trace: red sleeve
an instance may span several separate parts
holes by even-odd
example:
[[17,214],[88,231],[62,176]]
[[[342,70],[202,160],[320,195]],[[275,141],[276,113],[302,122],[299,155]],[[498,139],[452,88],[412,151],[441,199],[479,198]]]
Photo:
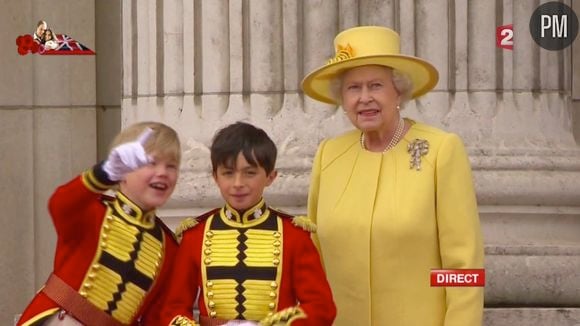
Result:
[[161,321],[160,325],[168,325],[177,316],[184,316],[193,320],[193,312],[194,302],[197,296],[200,281],[199,274],[200,270],[201,244],[203,237],[203,231],[205,223],[201,223],[192,229],[188,230],[183,233],[183,238],[179,246],[174,262],[161,310]]
[[82,183],[82,176],[79,176],[68,183],[58,187],[49,200],[49,211],[59,239],[68,242],[75,238],[80,240],[84,237],[83,232],[89,230],[94,231],[92,226],[97,227],[96,223],[100,222],[102,217],[91,213],[96,205],[102,206],[100,199],[101,194],[92,192]]
[[284,232],[285,236],[285,243],[292,243],[290,262],[292,287],[299,302],[299,307],[306,315],[306,319],[297,319],[290,324],[298,326],[307,325],[313,326],[332,325],[336,315],[336,307],[332,295],[331,290],[321,263],[319,254],[310,236],[310,233],[296,227],[289,225]]
[[[57,188],[49,200],[49,211],[59,238],[67,241],[76,237],[83,237],[82,232],[93,223],[101,223],[101,217],[97,215],[87,212],[94,210],[97,205],[102,209],[101,198],[103,192],[110,188],[115,184],[108,179],[102,168],[101,162],[69,182]],[[99,219],[92,220],[88,220],[89,217],[94,217]]]

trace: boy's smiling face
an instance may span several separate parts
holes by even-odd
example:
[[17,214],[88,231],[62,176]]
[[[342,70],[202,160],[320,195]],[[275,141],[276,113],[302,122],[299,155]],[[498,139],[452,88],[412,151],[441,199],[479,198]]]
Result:
[[223,197],[230,206],[240,212],[247,210],[259,202],[262,197],[264,189],[272,183],[278,174],[275,169],[268,175],[262,166],[253,166],[249,164],[242,153],[239,152],[233,167],[228,167],[221,165],[218,166],[213,176],[216,183]]
[[152,154],[153,161],[147,165],[127,174],[120,184],[120,191],[124,194],[144,211],[149,211],[165,204],[171,195],[175,187],[179,172],[179,165],[175,160],[165,157],[159,157],[154,154]]

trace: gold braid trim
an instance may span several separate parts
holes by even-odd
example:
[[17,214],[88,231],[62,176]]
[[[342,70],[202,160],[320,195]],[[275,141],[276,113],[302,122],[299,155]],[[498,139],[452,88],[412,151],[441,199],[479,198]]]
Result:
[[110,188],[112,188],[112,186],[108,186],[100,182],[96,176],[95,175],[93,169],[85,170],[82,174],[82,181],[85,186],[86,187],[91,191],[95,193],[102,193],[109,189]]
[[295,216],[292,220],[292,224],[296,226],[300,227],[305,230],[312,233],[316,233],[317,227],[315,223],[309,218],[305,216]]
[[181,222],[180,226],[178,226],[175,232],[175,236],[178,242],[180,242],[185,231],[194,227],[199,223],[198,219],[193,217],[188,217]]
[[193,326],[197,325],[194,321],[184,316],[180,315],[178,315],[172,319],[169,325],[170,326]]
[[264,326],[274,326],[291,325],[292,322],[298,319],[303,319],[307,317],[305,313],[297,306],[293,306],[295,307],[290,307],[282,310],[268,317],[266,317],[259,322],[259,325]]

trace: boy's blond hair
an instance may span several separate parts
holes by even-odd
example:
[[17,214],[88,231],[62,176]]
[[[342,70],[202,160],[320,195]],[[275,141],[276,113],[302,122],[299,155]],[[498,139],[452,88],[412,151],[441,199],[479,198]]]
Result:
[[144,145],[145,151],[150,155],[154,153],[159,156],[165,158],[173,159],[179,164],[181,160],[181,153],[180,142],[176,131],[170,127],[164,124],[157,122],[148,121],[136,123],[124,129],[116,136],[111,145],[111,149],[119,145],[129,142],[136,141],[141,134],[148,128],[152,129],[154,132],[148,139]]

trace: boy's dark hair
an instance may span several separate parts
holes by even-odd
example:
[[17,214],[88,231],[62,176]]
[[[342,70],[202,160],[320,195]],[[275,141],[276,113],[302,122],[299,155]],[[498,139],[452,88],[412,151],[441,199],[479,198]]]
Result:
[[277,150],[275,145],[265,131],[250,124],[242,122],[237,122],[220,129],[215,135],[211,147],[211,160],[213,173],[216,173],[218,166],[222,165],[228,168],[233,168],[239,153],[241,152],[248,163],[255,167],[262,166],[268,175],[274,170],[277,154]]

